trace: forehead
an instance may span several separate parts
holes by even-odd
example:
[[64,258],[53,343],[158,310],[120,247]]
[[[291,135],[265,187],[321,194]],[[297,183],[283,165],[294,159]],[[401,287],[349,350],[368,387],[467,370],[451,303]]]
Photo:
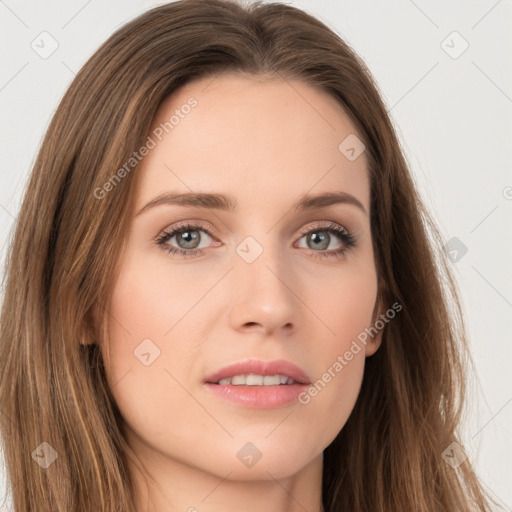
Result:
[[349,159],[343,152],[345,141],[362,140],[361,136],[337,100],[325,92],[299,81],[230,75],[222,75],[198,80],[188,83],[170,96],[162,103],[154,119],[150,134],[156,144],[138,166],[141,177],[138,193],[138,206],[157,194],[169,191],[192,192],[223,192],[237,197],[239,203],[254,206],[266,200],[273,204],[287,197],[292,200],[301,194],[340,190],[357,196],[369,212],[369,186],[365,151],[357,159]]

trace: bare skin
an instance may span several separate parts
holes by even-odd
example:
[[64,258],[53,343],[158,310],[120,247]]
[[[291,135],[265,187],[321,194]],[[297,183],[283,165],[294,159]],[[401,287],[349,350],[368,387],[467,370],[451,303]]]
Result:
[[[301,368],[314,383],[349,349],[359,333],[374,323],[377,294],[377,277],[371,238],[369,179],[365,154],[350,162],[337,146],[356,129],[331,96],[300,82],[225,75],[188,84],[162,103],[152,128],[158,127],[193,96],[199,102],[143,159],[135,172],[141,173],[133,217],[110,307],[110,338],[103,348],[111,390],[123,416],[127,440],[143,466],[149,489],[138,465],[131,463],[139,512],[303,511],[322,512],[321,492],[323,451],[344,426],[358,397],[366,358],[379,349],[381,333],[373,338],[306,404],[297,402],[271,409],[239,406],[209,392],[203,379],[226,365],[250,359],[286,359]],[[238,204],[235,212],[195,206],[160,204],[138,212],[153,199],[169,191],[219,193],[233,196]],[[315,194],[342,191],[358,199],[364,210],[348,202],[296,212],[292,205],[304,194]],[[177,234],[159,244],[154,240],[183,221],[204,226],[186,231],[190,237],[180,240]],[[236,454],[250,442],[262,457],[250,467]],[[354,236],[356,245],[348,248],[344,239],[325,228],[334,223]],[[193,235],[202,254],[187,257],[167,252],[169,247],[189,252]],[[146,360],[154,358],[157,346],[161,354],[146,366],[134,353],[145,339]],[[261,249],[261,253],[251,264],[243,257]],[[315,241],[302,232],[315,232]],[[341,257],[333,254],[340,249],[346,249]],[[330,237],[322,245],[318,236]]]

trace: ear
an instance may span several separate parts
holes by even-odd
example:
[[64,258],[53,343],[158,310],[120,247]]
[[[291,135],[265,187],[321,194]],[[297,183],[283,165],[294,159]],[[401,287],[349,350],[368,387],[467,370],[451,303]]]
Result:
[[385,314],[387,309],[379,293],[372,315],[372,322],[368,329],[371,334],[368,336],[366,346],[365,353],[366,357],[373,355],[381,345],[384,330],[388,320]]
[[82,324],[79,331],[79,343],[82,345],[92,345],[96,343],[94,325],[95,327],[94,318],[94,314],[92,310],[93,309],[89,309],[84,317]]

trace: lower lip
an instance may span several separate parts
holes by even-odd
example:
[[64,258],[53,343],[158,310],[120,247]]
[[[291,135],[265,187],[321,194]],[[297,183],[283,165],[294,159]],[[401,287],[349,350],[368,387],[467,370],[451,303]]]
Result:
[[246,386],[222,385],[210,383],[205,384],[207,389],[218,396],[238,405],[243,407],[265,409],[271,409],[283,407],[297,401],[299,394],[307,389],[307,385],[303,384],[297,384],[270,386]]

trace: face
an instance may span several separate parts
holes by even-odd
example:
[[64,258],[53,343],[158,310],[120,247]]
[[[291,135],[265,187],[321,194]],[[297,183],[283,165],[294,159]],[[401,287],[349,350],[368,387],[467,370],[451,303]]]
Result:
[[[134,451],[150,465],[182,465],[224,478],[243,480],[290,476],[321,457],[349,417],[359,393],[366,358],[378,348],[381,335],[360,342],[365,329],[373,324],[377,293],[377,279],[370,228],[370,189],[365,151],[358,156],[358,132],[333,98],[303,83],[226,75],[187,84],[161,105],[150,133],[149,149],[135,172],[140,173],[133,215],[110,305],[110,337],[102,347],[110,387],[124,420],[126,435]],[[326,193],[337,194],[338,201],[304,201]],[[176,194],[192,194],[188,199],[177,199]],[[227,196],[205,196],[198,202],[199,193]],[[243,366],[221,372],[226,367],[235,364]]]

